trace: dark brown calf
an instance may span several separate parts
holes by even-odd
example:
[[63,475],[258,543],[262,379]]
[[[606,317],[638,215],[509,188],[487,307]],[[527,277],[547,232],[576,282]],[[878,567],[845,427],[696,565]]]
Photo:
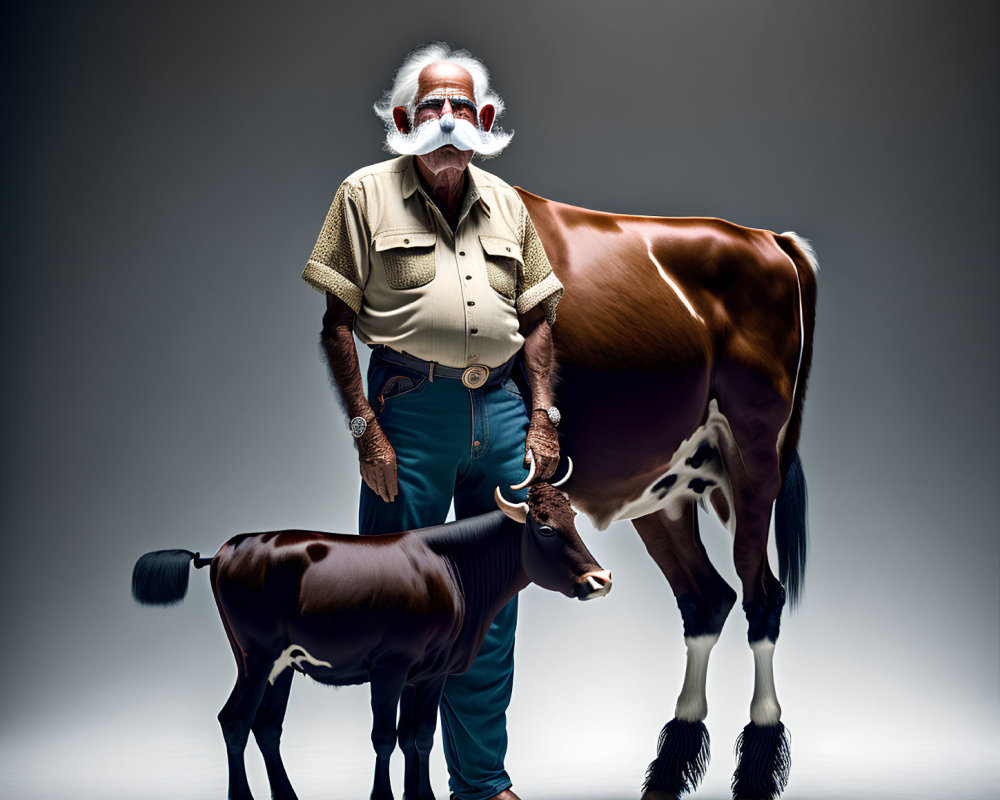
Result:
[[211,566],[211,585],[237,664],[237,682],[219,717],[227,746],[230,800],[252,800],[244,765],[244,750],[252,729],[263,756],[275,800],[296,798],[279,755],[279,738],[294,669],[330,686],[371,682],[373,719],[372,740],[377,756],[372,800],[392,800],[388,762],[398,740],[405,756],[405,796],[410,800],[433,800],[427,767],[436,723],[438,703],[446,675],[464,672],[471,664],[497,611],[530,582],[584,601],[610,591],[610,573],[600,568],[576,533],[566,495],[544,482],[530,488],[527,504],[512,505],[500,500],[502,511],[416,531],[365,537],[294,530],[240,535],[229,540],[210,561],[185,550],[159,551],[140,557],[133,574],[133,595],[139,603],[162,605],[178,602],[185,595],[190,562]]

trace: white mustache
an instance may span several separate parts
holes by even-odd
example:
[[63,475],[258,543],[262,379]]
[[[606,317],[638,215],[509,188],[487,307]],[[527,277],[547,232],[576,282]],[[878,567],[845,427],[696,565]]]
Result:
[[461,151],[472,151],[477,155],[485,158],[496,156],[505,148],[512,138],[513,134],[500,131],[485,132],[475,127],[471,122],[461,119],[457,120],[449,113],[437,119],[429,120],[410,133],[405,134],[397,130],[389,130],[386,139],[386,148],[400,155],[424,155],[449,144]]

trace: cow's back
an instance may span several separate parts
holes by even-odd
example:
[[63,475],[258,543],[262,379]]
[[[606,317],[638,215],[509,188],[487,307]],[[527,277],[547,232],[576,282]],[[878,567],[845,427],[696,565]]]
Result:
[[553,331],[560,372],[559,405],[563,413],[564,439],[577,467],[569,488],[575,504],[603,525],[663,475],[680,446],[709,420],[714,380],[721,364],[757,374],[790,404],[801,346],[796,267],[769,231],[746,228],[719,219],[644,217],[592,211],[547,200],[519,190],[552,264],[565,289]]

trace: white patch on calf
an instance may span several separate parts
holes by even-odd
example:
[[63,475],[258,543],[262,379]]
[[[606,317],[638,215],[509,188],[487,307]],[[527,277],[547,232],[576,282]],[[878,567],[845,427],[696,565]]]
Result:
[[[273,685],[278,676],[288,667],[298,667],[304,662],[308,663],[314,666],[332,667],[331,663],[319,660],[315,658],[305,650],[305,648],[299,645],[292,644],[282,652],[278,659],[274,663],[273,667],[268,679],[268,682]],[[296,652],[295,656],[290,655],[294,652]]]
[[[732,488],[722,462],[723,445],[731,442],[732,436],[727,419],[719,410],[717,401],[713,398],[709,404],[709,412],[705,423],[694,431],[678,448],[671,458],[668,470],[658,477],[634,500],[628,502],[603,520],[594,520],[595,528],[604,529],[611,521],[633,519],[664,509],[672,520],[680,519],[686,504],[693,498],[699,499],[707,510],[709,497],[714,490],[721,489],[729,509],[728,519],[723,521],[730,533],[735,532],[735,519]],[[711,457],[697,467],[687,463],[695,454],[700,446],[706,442],[714,449]],[[696,479],[705,482],[703,490],[698,492],[691,488],[691,482]],[[673,483],[667,488],[662,483],[668,480],[674,475]]]
[[772,726],[777,724],[780,719],[781,709],[776,696],[773,673],[773,656],[775,643],[766,638],[751,644],[755,665],[755,671],[754,692],[750,709],[750,718],[753,723],[759,726]]
[[707,703],[706,688],[708,663],[710,652],[719,639],[719,635],[703,635],[685,638],[687,649],[687,662],[683,686],[675,708],[674,716],[679,720],[691,722],[703,721],[707,716]]

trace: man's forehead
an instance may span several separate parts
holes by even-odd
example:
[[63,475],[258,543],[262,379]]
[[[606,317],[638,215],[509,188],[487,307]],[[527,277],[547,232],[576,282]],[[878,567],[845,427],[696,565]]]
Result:
[[442,97],[449,96],[462,96],[474,101],[474,83],[471,74],[464,68],[458,65],[447,62],[440,62],[424,67],[418,75],[418,85],[415,99],[418,103],[430,94]]

